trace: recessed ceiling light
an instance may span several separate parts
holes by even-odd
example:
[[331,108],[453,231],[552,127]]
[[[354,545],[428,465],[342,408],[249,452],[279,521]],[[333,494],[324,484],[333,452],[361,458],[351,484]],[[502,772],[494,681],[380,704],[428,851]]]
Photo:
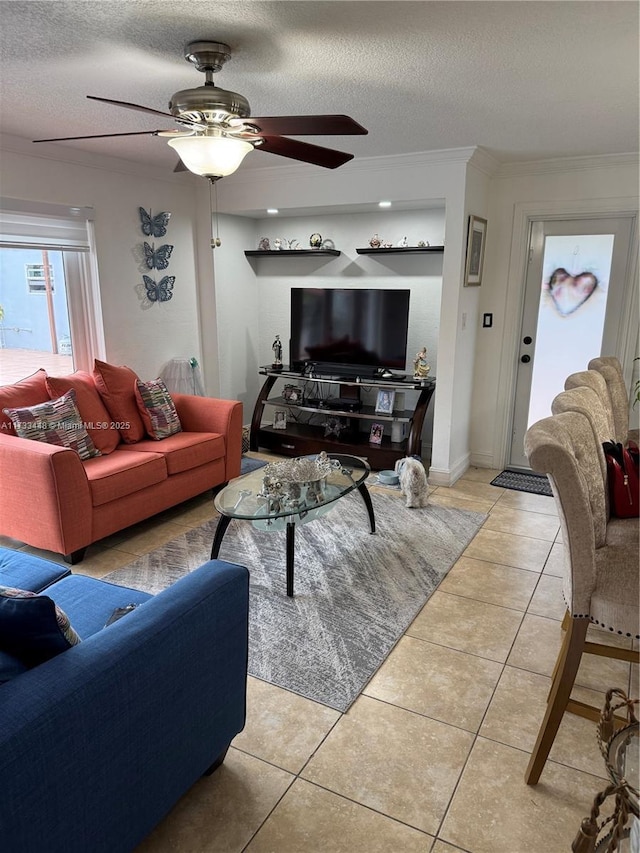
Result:
[[275,208],[271,208],[267,209],[267,214],[278,214],[279,210]]
[[379,207],[390,207],[392,206],[392,202],[390,201],[381,201],[378,203]]

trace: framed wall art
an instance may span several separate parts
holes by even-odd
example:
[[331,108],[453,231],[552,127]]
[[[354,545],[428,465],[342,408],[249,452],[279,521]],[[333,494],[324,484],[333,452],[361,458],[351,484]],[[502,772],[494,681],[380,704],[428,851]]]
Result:
[[481,286],[484,258],[487,226],[487,222],[485,219],[472,215],[469,218],[469,222],[464,286]]

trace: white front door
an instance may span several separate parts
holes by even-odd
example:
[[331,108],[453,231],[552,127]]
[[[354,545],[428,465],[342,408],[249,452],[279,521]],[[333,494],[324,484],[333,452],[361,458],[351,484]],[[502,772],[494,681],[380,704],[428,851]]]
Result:
[[528,266],[521,328],[509,468],[529,468],[523,445],[525,432],[531,424],[551,414],[551,402],[563,389],[568,374],[587,369],[589,359],[602,355],[613,355],[617,352],[625,302],[630,246],[635,217],[626,216],[614,218],[542,221],[531,223]]

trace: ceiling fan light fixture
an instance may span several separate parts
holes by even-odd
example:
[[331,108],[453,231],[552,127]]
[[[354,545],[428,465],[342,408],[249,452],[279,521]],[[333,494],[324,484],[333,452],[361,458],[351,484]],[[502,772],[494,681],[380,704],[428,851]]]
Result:
[[235,172],[241,164],[244,158],[253,148],[252,144],[243,140],[218,136],[187,136],[169,139],[168,143],[178,154],[186,168],[194,174],[210,178],[218,178],[227,176]]

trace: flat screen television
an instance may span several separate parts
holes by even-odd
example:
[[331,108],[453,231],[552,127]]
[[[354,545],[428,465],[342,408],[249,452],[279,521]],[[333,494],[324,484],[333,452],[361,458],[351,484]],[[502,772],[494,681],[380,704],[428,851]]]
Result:
[[410,291],[406,289],[367,289],[291,288],[291,319],[290,364],[293,370],[302,370],[309,364],[317,365],[318,371],[324,367],[331,373],[373,376],[381,367],[404,370],[406,366]]

